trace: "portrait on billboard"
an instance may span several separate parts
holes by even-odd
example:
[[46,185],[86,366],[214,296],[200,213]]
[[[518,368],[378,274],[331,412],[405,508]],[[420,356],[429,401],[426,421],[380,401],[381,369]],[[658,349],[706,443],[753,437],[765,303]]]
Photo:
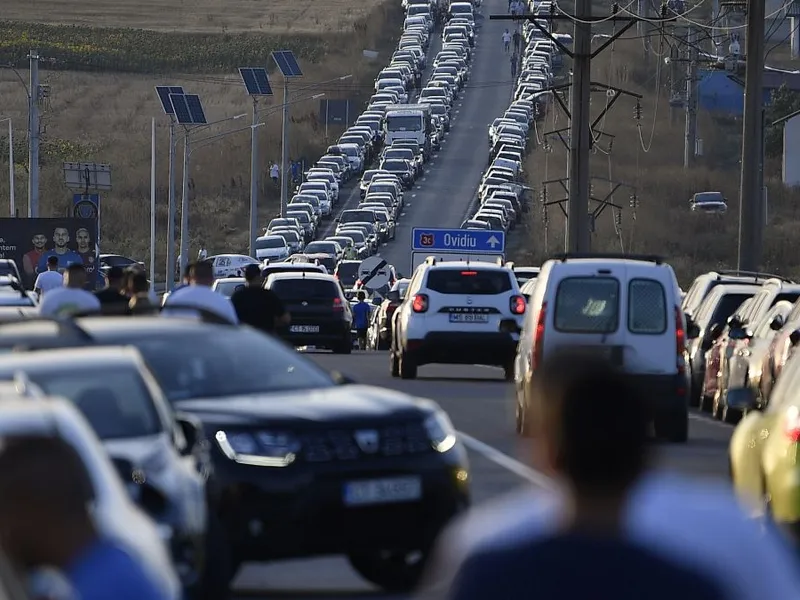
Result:
[[90,285],[93,289],[98,283],[99,274],[97,248],[97,219],[69,218],[0,218],[0,258],[15,260],[24,279],[24,285],[30,289],[39,273],[46,270],[47,261],[50,256],[58,257],[58,269],[63,272],[70,264],[83,264],[88,272]]

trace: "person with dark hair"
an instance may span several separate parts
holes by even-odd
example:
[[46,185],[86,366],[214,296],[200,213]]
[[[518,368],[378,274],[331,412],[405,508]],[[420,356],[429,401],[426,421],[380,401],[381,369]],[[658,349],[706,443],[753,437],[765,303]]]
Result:
[[53,249],[46,251],[41,255],[38,266],[38,271],[43,272],[46,268],[47,261],[50,256],[56,256],[59,261],[59,269],[63,270],[72,264],[83,264],[81,256],[76,252],[68,247],[70,241],[69,230],[65,227],[55,227],[52,238],[54,245]]
[[38,275],[34,284],[34,291],[38,294],[41,299],[45,293],[51,290],[59,288],[63,286],[63,277],[58,270],[58,257],[54,256],[50,256],[47,260],[47,270]]
[[356,330],[357,340],[359,350],[366,350],[367,334],[369,326],[369,321],[372,310],[370,306],[365,300],[367,295],[363,290],[359,290],[356,295],[357,301],[352,307],[354,326]]
[[[187,307],[193,307],[213,313],[233,324],[238,324],[239,320],[231,300],[223,295],[215,292],[211,289],[214,281],[213,272],[213,267],[208,261],[201,261],[192,264],[189,268],[189,285],[173,291],[164,302],[164,309],[173,306],[180,306],[182,310]],[[164,311],[165,315],[176,314],[172,311]]]
[[236,311],[240,322],[270,334],[274,333],[276,328],[281,325],[288,325],[290,317],[283,303],[277,295],[270,290],[264,289],[261,268],[255,264],[245,266],[244,275],[247,284],[242,288],[235,291],[231,297],[231,301]]
[[765,598],[798,598],[800,583],[794,557],[775,532],[764,531],[743,512],[729,488],[712,483],[688,481],[656,470],[648,442],[651,413],[648,399],[627,375],[603,360],[567,353],[549,358],[529,385],[533,478],[546,492],[527,491],[473,512],[443,535],[425,582],[423,598],[447,598],[451,600],[519,599],[533,597],[542,600],[585,597],[647,600],[757,600]]
[[124,306],[129,300],[125,292],[125,271],[122,267],[116,266],[111,266],[105,274],[106,286],[102,289],[94,293],[100,302],[101,306]]
[[138,561],[118,542],[104,537],[96,528],[91,512],[91,505],[95,497],[93,482],[80,457],[73,447],[61,438],[31,435],[5,438],[0,445],[0,515],[0,543],[12,562],[20,568],[29,571],[41,568],[54,567],[61,570],[79,598],[83,600],[159,600],[166,598]]
[[134,272],[130,278],[128,286],[128,292],[130,296],[128,307],[130,314],[150,314],[157,305],[152,300],[150,293],[150,285],[146,275],[140,272]]
[[92,293],[85,290],[87,278],[84,266],[78,262],[68,265],[64,274],[64,286],[46,293],[42,301],[39,305],[40,316],[64,317],[79,313],[101,311],[101,305],[99,299]]

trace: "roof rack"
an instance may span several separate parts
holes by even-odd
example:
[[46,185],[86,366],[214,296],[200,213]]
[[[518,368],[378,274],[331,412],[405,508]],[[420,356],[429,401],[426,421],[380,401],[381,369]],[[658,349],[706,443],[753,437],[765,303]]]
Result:
[[775,274],[763,272],[739,270],[720,270],[715,272],[719,275],[746,277],[751,277],[755,279],[777,279],[787,283],[794,283],[794,281],[785,277]]
[[660,265],[664,262],[662,257],[655,255],[643,255],[615,253],[596,253],[588,252],[586,253],[560,253],[552,255],[551,259],[563,262],[572,259],[614,259],[633,260],[649,262],[653,262]]
[[438,261],[438,260],[436,256],[427,256],[425,260],[425,264],[428,265],[436,265]]
[[59,334],[65,336],[71,336],[79,338],[83,340],[93,340],[94,338],[84,329],[74,322],[73,318],[59,318],[43,316],[33,316],[19,320],[4,322],[0,322],[0,326],[17,325],[22,323],[39,322],[48,322],[57,325],[59,330]]

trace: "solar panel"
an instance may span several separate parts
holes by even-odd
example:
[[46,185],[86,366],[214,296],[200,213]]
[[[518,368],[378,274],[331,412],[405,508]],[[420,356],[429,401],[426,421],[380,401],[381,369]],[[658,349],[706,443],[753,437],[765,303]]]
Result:
[[185,97],[191,118],[193,124],[207,124],[206,118],[200,99],[199,95],[185,95]]
[[192,116],[187,103],[187,96],[183,94],[178,94],[170,93],[169,96],[170,101],[174,110],[174,114],[179,124],[193,124]]
[[284,77],[297,77],[302,76],[302,73],[294,55],[290,50],[280,50],[272,53],[273,59]]
[[265,68],[246,68],[244,67],[239,69],[240,74],[247,90],[248,94],[252,96],[267,95],[273,95],[270,83],[268,79],[267,73]]
[[155,88],[164,112],[168,115],[174,115],[174,109],[170,98],[170,94],[184,94],[183,88],[179,86],[156,86]]

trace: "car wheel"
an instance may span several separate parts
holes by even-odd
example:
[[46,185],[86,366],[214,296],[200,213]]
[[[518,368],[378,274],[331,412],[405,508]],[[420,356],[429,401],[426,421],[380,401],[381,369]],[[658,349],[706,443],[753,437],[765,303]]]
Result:
[[333,354],[352,354],[352,341],[348,339],[337,346],[333,348]]
[[654,424],[655,433],[657,437],[665,439],[670,442],[675,443],[686,443],[688,440],[688,411],[684,410],[661,414],[656,418]]
[[397,353],[395,350],[390,347],[390,373],[392,377],[396,378],[400,376],[400,365]]
[[224,527],[216,515],[210,514],[207,527],[205,545],[205,568],[198,583],[187,591],[187,598],[191,600],[226,600],[230,593],[230,585],[236,574],[238,568],[234,563],[227,537]]
[[408,592],[414,589],[420,581],[427,558],[427,552],[418,551],[414,552],[375,551],[350,554],[348,558],[351,565],[364,579],[380,587],[388,592]]
[[504,367],[504,380],[506,381],[513,382],[515,379],[515,373],[514,364],[515,363],[511,362]]
[[402,379],[415,379],[417,376],[417,365],[409,353],[405,351],[400,351],[399,366],[399,374]]

